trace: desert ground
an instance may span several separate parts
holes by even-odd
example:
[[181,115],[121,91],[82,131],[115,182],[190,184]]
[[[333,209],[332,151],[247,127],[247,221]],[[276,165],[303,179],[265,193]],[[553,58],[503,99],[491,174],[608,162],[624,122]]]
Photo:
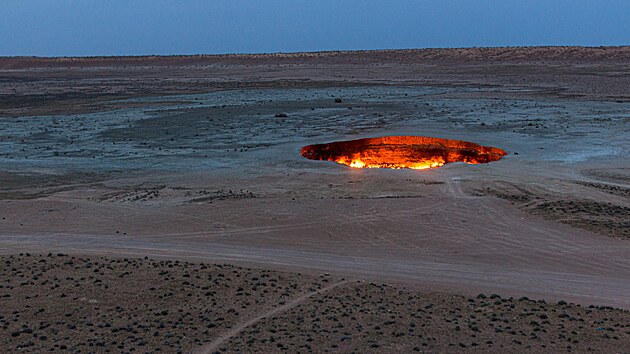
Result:
[[[630,352],[630,89],[630,47],[527,47],[164,57],[0,58],[0,351],[5,352],[309,352]],[[414,135],[463,140],[503,149],[509,154],[489,164],[454,163],[430,170],[357,169],[327,161],[307,160],[299,154],[304,145],[392,135]]]

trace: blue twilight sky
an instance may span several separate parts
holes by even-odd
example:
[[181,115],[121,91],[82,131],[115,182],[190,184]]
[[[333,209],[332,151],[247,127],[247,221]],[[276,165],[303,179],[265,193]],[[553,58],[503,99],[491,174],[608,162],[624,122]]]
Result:
[[0,0],[0,56],[27,55],[50,56],[173,54],[283,52],[357,49],[547,45],[630,45],[630,0],[361,0]]

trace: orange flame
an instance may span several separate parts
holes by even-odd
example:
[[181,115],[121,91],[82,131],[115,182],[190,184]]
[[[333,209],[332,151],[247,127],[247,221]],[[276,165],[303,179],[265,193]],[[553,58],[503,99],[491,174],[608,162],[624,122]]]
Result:
[[420,162],[400,163],[367,163],[359,157],[354,157],[351,159],[349,159],[344,156],[334,159],[334,162],[341,164],[347,165],[353,168],[379,168],[402,169],[424,169],[435,168],[443,166],[445,163],[444,159],[440,157],[437,157],[433,159]]
[[305,146],[301,152],[304,157],[311,159],[332,161],[355,168],[423,169],[427,169],[440,167],[447,163],[454,162],[465,162],[471,164],[487,163],[498,160],[507,153],[499,148],[481,146],[470,142],[437,138],[412,136],[393,136],[391,137],[371,138]]

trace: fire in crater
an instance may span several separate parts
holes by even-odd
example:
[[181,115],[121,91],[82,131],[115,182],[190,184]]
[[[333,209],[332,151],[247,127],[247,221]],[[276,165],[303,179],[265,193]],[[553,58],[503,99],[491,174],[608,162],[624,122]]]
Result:
[[471,164],[478,164],[496,161],[508,153],[499,148],[483,146],[470,142],[438,138],[417,136],[387,136],[389,137],[368,138],[311,145],[306,146],[301,149],[301,155],[307,159],[331,161],[357,168],[426,169],[439,167],[452,162],[463,162]]

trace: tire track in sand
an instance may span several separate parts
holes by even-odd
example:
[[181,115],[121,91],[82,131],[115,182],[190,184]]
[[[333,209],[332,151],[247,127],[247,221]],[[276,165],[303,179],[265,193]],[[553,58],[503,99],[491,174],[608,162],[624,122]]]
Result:
[[327,292],[339,286],[347,283],[347,280],[342,280],[308,293],[303,294],[280,306],[272,308],[237,324],[227,331],[207,344],[206,344],[193,353],[200,354],[211,354],[218,350],[222,344],[231,338],[237,335],[246,328],[266,318],[288,310],[300,304],[309,298],[316,295]]

